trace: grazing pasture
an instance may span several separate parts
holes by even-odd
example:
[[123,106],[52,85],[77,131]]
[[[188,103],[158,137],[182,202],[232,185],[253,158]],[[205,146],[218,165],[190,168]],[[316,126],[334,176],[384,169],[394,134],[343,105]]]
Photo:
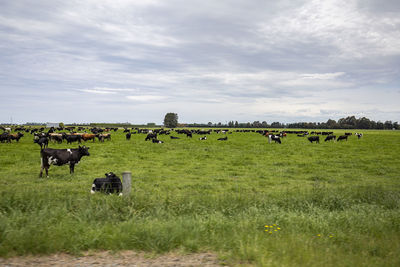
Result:
[[[0,257],[31,254],[49,254],[59,252],[78,253],[89,250],[139,250],[160,253],[172,251],[195,252],[213,251],[218,253],[221,261],[229,265],[320,266],[400,266],[400,131],[364,131],[361,139],[349,134],[347,142],[330,142],[310,143],[307,139],[291,133],[281,139],[281,144],[273,142],[268,145],[268,138],[256,132],[233,132],[225,142],[217,141],[226,135],[213,132],[207,135],[207,140],[199,141],[205,132],[193,133],[193,138],[186,138],[187,133],[173,133],[175,140],[166,135],[157,135],[162,144],[145,141],[146,134],[132,134],[130,140],[126,140],[126,134],[121,130],[111,133],[112,139],[103,143],[92,139],[81,143],[90,147],[90,157],[85,157],[75,168],[75,174],[70,175],[68,165],[51,167],[50,178],[38,178],[40,170],[40,147],[33,142],[33,135],[26,133],[18,142],[0,143]],[[121,177],[123,171],[132,171],[132,192],[130,196],[90,194],[93,179],[111,171]],[[49,148],[76,148],[81,144],[49,141]],[[337,130],[333,132],[337,136],[344,135],[344,131]]]

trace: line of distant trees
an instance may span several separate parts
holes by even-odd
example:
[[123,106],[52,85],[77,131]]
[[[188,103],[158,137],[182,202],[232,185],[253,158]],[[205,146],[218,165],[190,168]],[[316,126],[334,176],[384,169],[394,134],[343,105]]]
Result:
[[[399,122],[386,121],[384,122],[378,121],[376,122],[365,117],[356,118],[355,116],[349,116],[345,118],[341,118],[337,121],[329,119],[325,122],[303,122],[287,123],[273,122],[269,124],[265,121],[244,122],[232,121],[224,123],[219,122],[215,123],[210,122],[206,123],[178,123],[178,115],[175,113],[167,113],[164,119],[164,126],[169,128],[182,127],[189,127],[226,128],[289,128],[312,129],[365,129],[400,130]],[[93,127],[162,127],[162,125],[156,125],[156,123],[149,123],[141,125],[132,124],[128,122],[126,123],[78,123],[66,124],[66,126],[76,126],[81,125]],[[47,125],[44,123],[30,122],[24,125]],[[5,123],[0,123],[0,125],[10,125]]]
[[345,118],[342,118],[337,121],[330,119],[325,122],[303,122],[287,123],[273,122],[269,124],[265,121],[256,121],[252,122],[240,123],[237,121],[230,121],[227,123],[215,123],[209,122],[206,124],[197,123],[185,124],[185,126],[192,127],[214,127],[221,128],[219,127],[236,128],[290,128],[313,129],[383,129],[390,130],[394,129],[399,130],[400,128],[398,122],[387,121],[383,122],[379,121],[376,122],[365,117],[361,117],[357,119],[355,116],[349,116]]

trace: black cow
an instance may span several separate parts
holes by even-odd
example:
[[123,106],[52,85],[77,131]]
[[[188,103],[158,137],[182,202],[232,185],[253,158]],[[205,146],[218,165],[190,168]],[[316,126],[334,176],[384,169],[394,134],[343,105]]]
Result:
[[122,195],[122,191],[123,187],[122,188],[122,183],[119,177],[114,174],[114,173],[110,172],[105,174],[106,178],[98,178],[94,179],[91,190],[92,195],[93,194],[97,191],[99,191],[107,194],[118,193],[120,194],[118,195]]
[[172,139],[181,139],[179,137],[171,136],[169,137]]
[[319,136],[311,136],[307,138],[309,139],[308,140],[312,143],[314,142],[319,143]]
[[131,138],[131,134],[129,131],[126,135],[126,140],[130,140]]
[[145,139],[145,141],[152,140],[152,139],[156,139],[157,137],[157,133],[148,133]]
[[216,140],[222,141],[226,141],[228,139],[227,135],[226,137],[220,138],[219,138]]
[[42,137],[37,138],[39,139],[34,139],[34,143],[36,143],[41,147],[41,151],[44,148],[48,147],[48,143],[49,141],[47,137],[46,136],[42,136]]
[[81,143],[82,137],[81,135],[68,135],[64,134],[63,136],[63,140],[64,138],[67,142],[67,144],[71,144],[72,142],[76,142]]
[[343,136],[339,136],[337,139],[337,141],[344,140],[346,140],[347,142],[348,138],[349,135],[341,135]]
[[327,142],[325,141],[336,140],[336,136],[334,135],[328,135],[325,139],[324,141]]
[[74,168],[75,164],[78,164],[82,157],[90,155],[88,151],[89,147],[84,146],[80,146],[75,149],[58,149],[46,148],[41,151],[41,169],[39,177],[43,177],[42,176],[44,168],[46,171],[46,175],[48,178],[48,170],[52,164],[54,165],[61,166],[69,163],[70,169],[70,174],[74,173]]
[[9,138],[9,134],[6,132],[5,132],[1,134],[0,137],[0,142],[3,143],[5,142],[3,141],[7,141],[8,143]]

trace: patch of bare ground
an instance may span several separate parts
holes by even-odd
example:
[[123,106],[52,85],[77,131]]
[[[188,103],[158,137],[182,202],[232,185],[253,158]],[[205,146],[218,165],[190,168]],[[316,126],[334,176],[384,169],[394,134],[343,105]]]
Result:
[[98,266],[111,267],[134,266],[142,267],[145,266],[174,266],[178,267],[187,266],[205,266],[210,267],[223,266],[218,260],[216,255],[212,253],[200,253],[183,255],[174,253],[170,253],[158,256],[151,257],[147,254],[133,251],[124,251],[113,253],[106,251],[101,252],[87,252],[80,256],[75,256],[63,253],[46,256],[27,256],[7,258],[8,259],[0,258],[0,266],[9,267],[31,266],[52,267],[66,266],[77,267],[94,267]]

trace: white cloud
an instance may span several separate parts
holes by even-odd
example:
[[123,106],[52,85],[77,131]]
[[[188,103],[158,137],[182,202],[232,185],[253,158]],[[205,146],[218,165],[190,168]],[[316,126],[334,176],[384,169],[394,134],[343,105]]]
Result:
[[88,93],[99,94],[116,94],[116,92],[108,91],[101,90],[89,89],[80,89],[82,90],[78,90],[80,91]]
[[165,96],[149,95],[129,95],[131,96],[126,96],[127,99],[140,102],[150,102],[162,100],[166,98]]

